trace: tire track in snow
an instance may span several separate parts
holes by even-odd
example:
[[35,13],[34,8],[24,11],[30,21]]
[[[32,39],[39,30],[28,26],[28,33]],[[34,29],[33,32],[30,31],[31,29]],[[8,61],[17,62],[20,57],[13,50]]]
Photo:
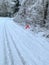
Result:
[[[37,38],[36,40],[39,44],[38,43],[39,48],[43,49],[44,51],[47,50],[46,53],[49,53],[46,47],[39,41],[38,40]],[[32,36],[27,34],[26,32],[22,30],[21,29],[20,27],[20,31],[19,31],[19,27],[18,29],[18,33],[19,32],[22,31],[22,32],[26,33],[26,36],[27,35],[32,39],[30,40],[35,40],[31,38],[33,37]],[[12,27],[9,26],[10,28],[14,30],[15,33],[15,35],[17,31],[16,30],[17,30],[15,26],[15,28],[16,29],[13,28],[14,26]],[[39,56],[38,56],[40,61],[43,61],[41,57]],[[11,25],[12,25],[12,24],[11,23]],[[11,34],[11,36],[12,36],[12,35]],[[40,45],[41,44],[43,45]],[[44,47],[43,48],[43,46],[44,46]],[[24,35],[24,36],[25,36],[25,35]]]
[[[16,47],[16,42],[14,42],[14,40],[11,34],[10,34],[10,32],[8,31],[10,36],[13,39],[13,43],[15,47],[18,48]],[[34,54],[33,55],[35,59],[31,58],[34,62],[35,65],[37,65],[36,60],[35,60],[36,58],[35,57]],[[10,28],[13,29],[15,35],[16,34],[16,29],[14,29],[11,27],[9,26]],[[25,45],[25,43],[23,42],[25,46],[28,48],[28,50],[31,50],[29,49],[30,46],[29,47],[27,45]],[[42,61],[41,59],[37,59]],[[21,28],[20,28],[20,31],[21,31]],[[19,29],[18,29],[18,32],[19,32]],[[23,35],[25,37],[26,34],[25,35]],[[26,33],[23,31],[23,32]],[[20,37],[22,37],[20,36]],[[18,40],[18,41],[20,41]],[[17,49],[16,50],[17,51]],[[31,55],[32,56],[32,54]],[[11,24],[12,25],[12,24]],[[13,26],[14,27],[14,26]],[[15,44],[14,44],[15,43]],[[39,56],[38,56],[39,57]],[[26,63],[26,62],[25,63]]]
[[13,44],[20,58],[23,65],[26,65],[26,63],[23,57],[17,47],[16,44],[13,39],[11,35],[10,36],[13,42]]
[[22,65],[26,65],[26,63],[23,57],[17,47],[16,44],[13,39],[11,34],[9,33],[10,36],[14,46],[17,52],[20,59],[21,59]]
[[9,51],[9,58],[11,61],[11,65],[14,65],[14,61],[12,53],[9,42],[7,35],[6,29],[4,25],[5,30],[5,34],[7,42],[7,46]]
[[4,65],[8,65],[7,56],[6,47],[4,42]]
[[[35,60],[36,58],[35,57],[34,54],[31,54],[31,56],[33,55],[34,56],[34,59],[31,57],[32,62],[34,62],[34,65],[37,65],[36,60]],[[14,42],[14,40],[12,36],[8,30],[10,37],[13,39],[13,43],[15,47],[18,48],[16,47],[16,42]],[[29,50],[31,49],[23,42],[25,46]],[[14,30],[14,34],[16,34],[16,30],[14,30],[13,28],[9,27]],[[41,59],[37,59],[41,61],[43,61]],[[39,56],[38,57],[40,58]],[[27,63],[25,62],[25,63]],[[27,65],[25,64],[25,65]],[[13,26],[14,27],[14,26]],[[21,30],[20,30],[21,31]],[[19,32],[19,31],[18,31]],[[24,35],[25,36],[25,35]],[[21,36],[20,37],[21,37]],[[18,41],[19,41],[19,40]],[[15,43],[15,44],[14,43]],[[29,53],[30,54],[30,53]],[[33,64],[32,65],[33,65]]]
[[[10,35],[10,36],[13,41],[14,46],[18,54],[20,59],[21,59],[22,65],[27,65],[27,64],[20,52],[17,47],[15,42],[14,41],[12,37],[12,35]],[[37,65],[34,60],[33,60],[35,65]],[[33,65],[33,64],[32,63],[32,65]]]
[[[13,39],[13,41],[14,46],[16,50],[17,51],[18,51],[20,57],[20,55],[19,49],[16,48],[18,48],[15,41],[14,40],[15,39],[11,36],[13,36],[9,31],[11,30],[8,30],[9,35],[11,38],[12,39]],[[31,64],[34,65],[32,64],[37,65],[36,60],[31,57],[28,59],[32,60],[33,63]],[[23,56],[21,54],[22,60],[24,62],[23,65],[25,62],[25,65],[29,65],[27,64],[27,60],[24,60]],[[27,48],[24,42],[23,42],[27,50],[29,50],[31,49],[28,49],[28,46]],[[16,31],[14,29],[10,27],[12,29],[14,30],[12,31]],[[21,40],[17,39],[15,40],[19,41]],[[31,53],[28,51],[26,51],[30,53],[27,54],[29,54]],[[6,29],[9,29],[9,25],[8,28]],[[16,32],[13,33],[16,34]],[[33,54],[34,58],[36,57],[34,56]],[[21,47],[23,50],[22,46]],[[18,36],[19,36],[19,35],[18,34]],[[21,42],[20,41],[20,43],[21,43]],[[32,56],[32,55],[31,54],[31,56]],[[12,41],[12,40],[11,40],[11,41]],[[20,58],[20,59],[21,59],[21,58]]]
[[[8,65],[8,60],[7,60],[7,51],[6,51],[6,44],[5,44],[5,32],[3,28],[3,51],[4,51],[4,65]],[[4,27],[3,27],[4,28]]]

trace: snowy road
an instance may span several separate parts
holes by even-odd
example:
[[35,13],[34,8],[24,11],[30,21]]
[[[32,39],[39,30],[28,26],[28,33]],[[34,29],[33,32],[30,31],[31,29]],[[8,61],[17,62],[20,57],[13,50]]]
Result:
[[13,22],[12,19],[8,18],[0,18],[0,65],[49,65],[49,44],[46,40],[39,37],[37,38],[38,37],[31,34],[31,33],[23,29],[18,25]]

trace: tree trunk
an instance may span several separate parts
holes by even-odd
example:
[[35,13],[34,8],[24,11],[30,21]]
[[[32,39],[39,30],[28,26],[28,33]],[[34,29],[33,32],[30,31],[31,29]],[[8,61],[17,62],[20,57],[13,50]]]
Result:
[[45,6],[44,11],[44,15],[43,24],[46,24],[46,21],[45,21],[47,18],[48,6],[48,0],[47,0]]

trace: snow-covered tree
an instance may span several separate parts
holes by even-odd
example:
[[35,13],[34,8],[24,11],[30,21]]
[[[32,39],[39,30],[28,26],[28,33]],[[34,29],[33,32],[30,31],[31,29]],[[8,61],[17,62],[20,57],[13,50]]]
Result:
[[43,15],[37,15],[40,13],[38,12],[42,12],[40,14],[42,13],[43,14],[42,9],[44,8],[41,6],[41,2],[38,1],[40,0],[24,0],[17,15],[16,14],[16,19],[18,16],[21,20],[20,21],[30,22],[28,23],[39,21],[40,19]]
[[0,6],[0,11],[1,9],[0,14],[2,16],[8,16],[12,17],[16,11],[17,12],[19,9],[19,0],[9,0],[11,1],[7,0],[2,0],[2,4]]
[[43,8],[43,21],[40,23],[45,26],[47,18],[48,13],[48,9],[49,5],[48,0],[42,0]]
[[0,6],[1,6],[0,11],[1,9],[0,14],[2,16],[7,16],[7,7],[5,3],[5,0],[4,0]]
[[13,8],[14,9],[13,13],[14,13],[18,12],[19,8],[20,5],[19,0],[14,1],[15,3],[15,4]]
[[[48,16],[49,16],[47,13],[49,13],[49,9],[48,11],[49,7],[49,0],[23,0],[23,2],[21,4],[20,10],[19,11],[15,17],[15,22],[17,20],[19,22],[23,22],[31,24],[38,24],[42,26],[46,24],[46,19],[48,18],[49,20]],[[18,18],[19,18],[19,19],[18,20]]]

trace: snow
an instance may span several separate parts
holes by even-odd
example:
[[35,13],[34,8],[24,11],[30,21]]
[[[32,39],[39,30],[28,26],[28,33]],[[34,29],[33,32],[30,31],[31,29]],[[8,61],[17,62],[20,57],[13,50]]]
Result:
[[1,16],[0,21],[0,65],[49,65],[49,44],[46,40],[46,39],[40,36],[42,34],[41,32],[38,36],[33,34],[27,30],[23,29],[22,27],[17,24],[16,25],[12,18],[7,18],[9,17],[5,18],[2,18]]

